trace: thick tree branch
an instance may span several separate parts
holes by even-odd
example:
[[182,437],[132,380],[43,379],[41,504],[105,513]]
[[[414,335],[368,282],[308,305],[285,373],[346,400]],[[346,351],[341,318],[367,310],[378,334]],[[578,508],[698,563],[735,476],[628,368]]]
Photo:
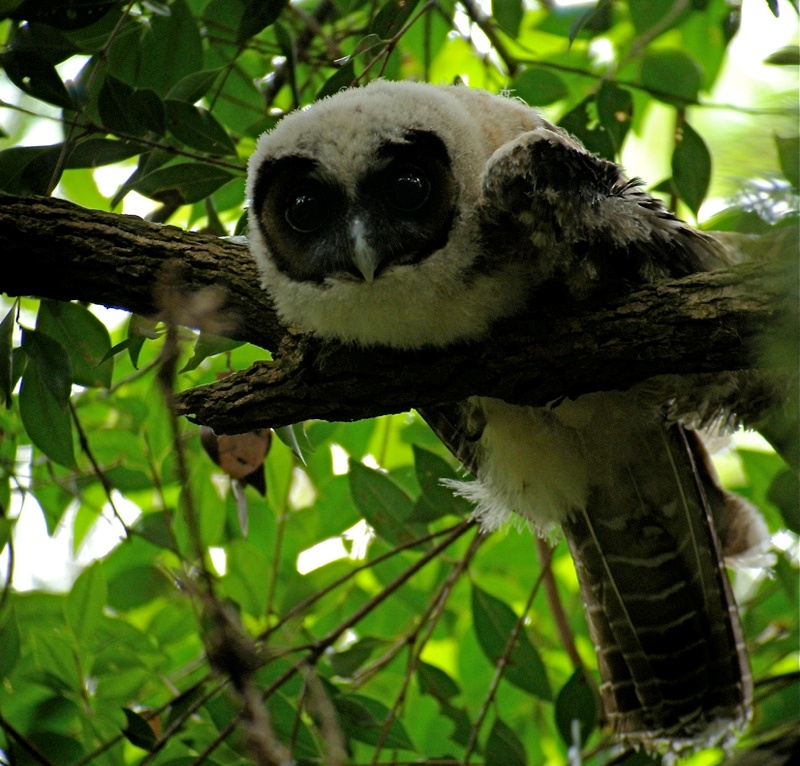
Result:
[[227,298],[222,308],[232,321],[228,336],[268,348],[276,348],[285,331],[278,322],[267,296],[262,289],[254,261],[242,245],[172,227],[149,223],[139,218],[86,209],[58,199],[17,197],[0,194],[0,250],[3,260],[0,290],[9,295],[31,295],[62,300],[79,300],[126,310],[146,316],[157,315],[155,284],[165,267],[182,264],[182,289],[189,293],[211,286],[224,288]]
[[58,200],[0,197],[0,248],[6,258],[0,288],[9,295],[32,294],[65,300],[78,299],[148,314],[155,313],[154,287],[166,263],[181,262],[182,289],[188,293],[212,285],[226,289],[225,311],[237,319],[228,335],[277,351],[274,362],[263,362],[211,385],[184,392],[179,399],[180,412],[221,432],[237,432],[263,426],[279,426],[311,418],[350,420],[451,401],[473,394],[497,396],[511,402],[540,405],[563,396],[629,386],[653,376],[668,373],[708,373],[767,365],[794,365],[795,359],[764,359],[760,352],[768,329],[796,325],[797,271],[783,263],[755,263],[648,286],[629,295],[609,297],[601,303],[533,305],[527,314],[497,327],[493,337],[482,344],[404,353],[383,349],[362,350],[322,344],[280,328],[251,258],[242,246],[131,218],[82,209]]

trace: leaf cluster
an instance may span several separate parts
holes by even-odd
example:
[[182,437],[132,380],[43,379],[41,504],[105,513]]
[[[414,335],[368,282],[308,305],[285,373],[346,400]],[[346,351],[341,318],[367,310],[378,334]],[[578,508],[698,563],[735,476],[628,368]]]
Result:
[[[265,463],[266,492],[238,485],[205,453],[197,430],[173,416],[173,390],[206,384],[267,354],[213,332],[178,330],[177,308],[207,316],[217,310],[212,296],[191,300],[165,291],[157,317],[111,314],[83,304],[24,298],[5,305],[0,329],[0,547],[6,572],[0,607],[0,763],[61,765],[327,763],[639,764],[648,759],[617,747],[599,717],[596,668],[572,564],[563,543],[550,550],[525,531],[485,536],[469,521],[469,505],[441,486],[440,478],[466,479],[420,418],[413,413],[351,423],[308,422],[275,434]],[[751,191],[711,223],[717,228],[760,233],[798,207],[798,143],[791,110],[769,103],[718,105],[712,95],[740,26],[740,8],[723,0],[637,0],[575,4],[494,0],[490,7],[467,0],[302,0],[1,1],[0,190],[15,194],[58,194],[91,208],[122,209],[136,194],[148,200],[152,218],[221,235],[241,232],[245,166],[258,135],[288,111],[380,75],[509,90],[573,132],[593,151],[617,160],[637,141],[654,157],[656,190],[683,214],[696,217],[709,195],[730,197],[745,177]],[[756,717],[744,748],[797,723],[797,478],[774,453],[742,448],[721,465],[727,483],[759,506],[782,544],[772,578],[735,576],[758,689]],[[797,66],[797,48],[776,49],[765,66],[781,74]],[[25,544],[22,519],[32,515],[45,521],[40,551]],[[733,146],[744,172],[727,180],[717,159]],[[67,536],[69,555],[54,562],[48,543]],[[23,589],[13,574],[32,569],[41,580]],[[721,763],[722,752],[699,753],[695,763]],[[102,170],[116,173],[114,188],[101,190]],[[55,562],[61,579],[47,578]],[[795,12],[783,2],[781,19]]]

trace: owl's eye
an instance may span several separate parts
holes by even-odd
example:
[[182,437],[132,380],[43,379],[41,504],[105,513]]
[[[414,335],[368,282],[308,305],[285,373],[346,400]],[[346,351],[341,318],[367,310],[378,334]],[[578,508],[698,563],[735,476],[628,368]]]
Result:
[[431,185],[425,173],[418,167],[411,165],[401,167],[387,177],[386,196],[391,205],[399,210],[407,212],[413,212],[420,209],[428,199],[430,195]]
[[310,233],[322,227],[328,218],[330,207],[327,203],[327,197],[322,189],[311,187],[302,187],[292,192],[287,198],[285,208],[285,220],[295,230],[302,233]]

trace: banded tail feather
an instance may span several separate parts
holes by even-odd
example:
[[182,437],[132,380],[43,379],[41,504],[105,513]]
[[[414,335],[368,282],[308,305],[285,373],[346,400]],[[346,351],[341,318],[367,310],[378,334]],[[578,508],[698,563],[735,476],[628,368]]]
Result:
[[692,433],[677,425],[662,430],[661,448],[649,449],[647,462],[625,466],[612,483],[591,488],[585,512],[573,514],[563,527],[576,567],[602,679],[601,694],[609,723],[623,741],[652,750],[677,752],[726,741],[745,725],[751,713],[752,681],[738,611],[728,579],[715,520],[728,512],[721,504],[730,499],[707,474],[707,466],[698,460],[701,447]]

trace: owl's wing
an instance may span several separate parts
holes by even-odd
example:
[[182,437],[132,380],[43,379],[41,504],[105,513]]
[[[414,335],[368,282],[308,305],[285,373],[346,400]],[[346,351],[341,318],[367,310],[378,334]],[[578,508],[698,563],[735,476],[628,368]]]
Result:
[[596,292],[722,267],[730,261],[729,251],[714,238],[692,228],[669,212],[658,199],[648,196],[638,179],[627,180],[620,166],[592,154],[558,128],[541,128],[525,133],[500,148],[489,161],[483,179],[483,235],[491,252],[509,252],[509,241],[515,257],[530,261],[534,281],[556,280],[575,298],[584,298]]

